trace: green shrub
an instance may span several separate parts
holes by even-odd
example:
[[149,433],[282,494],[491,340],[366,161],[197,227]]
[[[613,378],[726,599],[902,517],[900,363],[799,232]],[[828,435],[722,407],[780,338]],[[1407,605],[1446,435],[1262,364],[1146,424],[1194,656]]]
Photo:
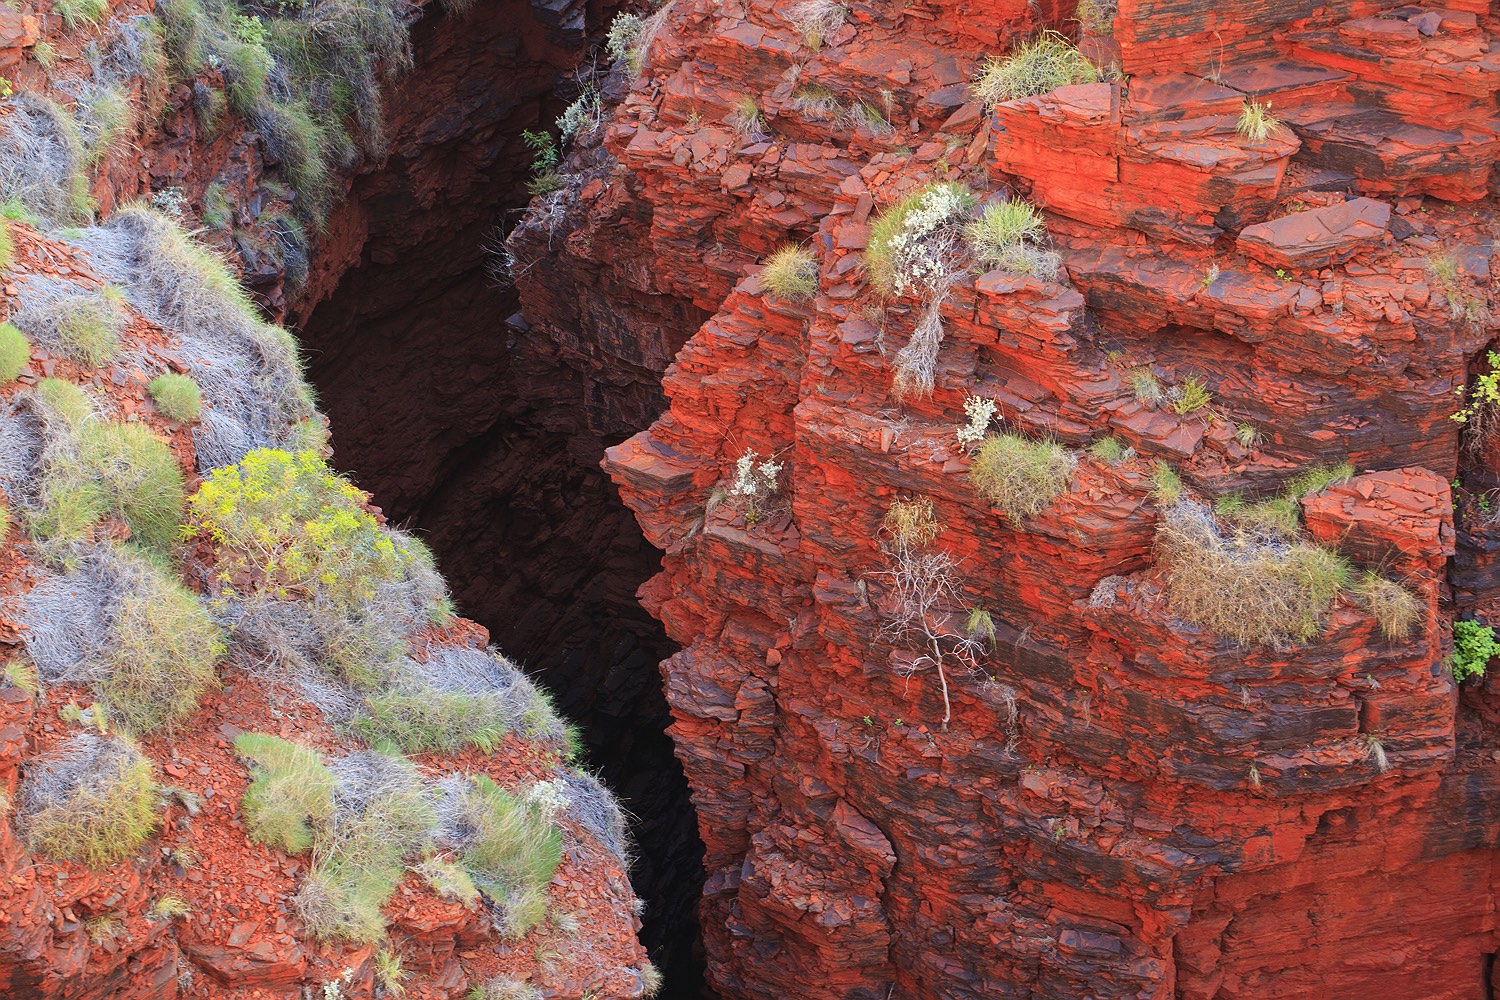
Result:
[[1455,620],[1453,624],[1453,649],[1452,670],[1455,682],[1461,683],[1471,678],[1483,678],[1490,660],[1500,655],[1500,644],[1496,640],[1495,628],[1476,621]]
[[174,373],[164,373],[153,378],[148,384],[148,390],[159,411],[170,419],[183,423],[194,421],[199,417],[201,410],[201,393],[195,381],[190,376]]
[[361,715],[353,722],[357,731],[379,749],[392,749],[405,753],[453,751],[470,744],[490,754],[502,742],[508,728],[497,714],[497,706],[490,700],[463,693],[425,689],[417,692],[387,690],[368,697]]
[[68,30],[75,30],[81,26],[92,25],[100,21],[109,10],[107,0],[53,0],[53,11],[62,17]]
[[458,803],[463,827],[471,832],[463,851],[464,864],[477,887],[491,898],[504,903],[508,935],[521,938],[545,916],[547,904],[546,892],[562,856],[562,836],[544,809],[531,798],[512,796],[484,775],[474,775]]
[[31,345],[25,336],[16,327],[9,323],[0,323],[0,385],[14,381],[29,363],[31,355]]
[[1270,105],[1260,103],[1252,99],[1247,99],[1243,104],[1236,125],[1236,132],[1254,145],[1266,141],[1273,132],[1282,127],[1282,123],[1270,115]]
[[1351,580],[1351,569],[1340,556],[1307,543],[1264,543],[1246,535],[1223,535],[1207,510],[1190,503],[1179,503],[1164,512],[1158,526],[1158,549],[1168,568],[1168,592],[1171,609],[1178,617],[1245,644],[1283,645],[1291,641],[1305,641],[1319,634],[1332,603]]
[[290,854],[298,854],[310,849],[314,842],[314,826],[321,828],[333,816],[336,779],[314,750],[266,734],[243,733],[235,739],[235,751],[252,762],[252,780],[243,798],[242,807],[251,839]]
[[120,719],[129,730],[138,734],[173,725],[195,712],[201,695],[216,682],[215,666],[226,650],[222,632],[195,595],[144,560],[137,560],[137,572],[131,586],[122,594],[113,615],[114,645],[110,653],[110,669],[96,691],[108,705],[111,717]]
[[1044,94],[1064,85],[1096,82],[1099,78],[1098,71],[1067,38],[1054,32],[1047,31],[1023,43],[1008,58],[987,60],[972,89],[990,111],[998,104],[1026,97]]
[[60,752],[31,766],[21,790],[20,831],[29,850],[56,860],[71,860],[98,869],[134,855],[157,828],[157,793],[153,765],[133,745],[121,739],[82,734],[73,738]]
[[1375,573],[1366,571],[1353,589],[1354,595],[1371,613],[1378,623],[1384,636],[1389,639],[1396,640],[1406,638],[1422,620],[1424,608],[1418,597],[1402,585],[1384,578]]
[[812,253],[805,247],[789,244],[777,250],[766,262],[760,274],[762,283],[768,291],[777,298],[786,301],[807,301],[816,294],[818,283],[818,274],[816,261]]
[[1004,511],[1011,521],[1017,524],[1038,514],[1067,490],[1077,458],[1059,443],[1048,441],[1030,441],[1013,434],[989,435],[974,458],[969,473],[970,480],[981,497]]

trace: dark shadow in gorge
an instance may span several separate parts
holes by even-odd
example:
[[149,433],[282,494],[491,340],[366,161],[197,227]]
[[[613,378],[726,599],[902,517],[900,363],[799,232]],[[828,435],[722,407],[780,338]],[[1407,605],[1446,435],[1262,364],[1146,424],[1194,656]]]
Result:
[[[519,132],[552,120],[565,104],[559,86],[578,51],[579,34],[565,28],[582,8],[533,9],[509,0],[483,0],[467,17],[427,16],[413,28],[417,68],[388,99],[392,154],[384,168],[356,179],[350,199],[329,223],[309,284],[292,307],[311,361],[310,374],[334,427],[335,464],[374,494],[394,523],[412,525],[429,541],[464,613],[489,628],[497,645],[546,683],[567,715],[581,723],[593,765],[632,812],[641,856],[632,877],[647,905],[641,937],[666,975],[666,996],[698,996],[703,979],[695,912],[704,877],[695,817],[666,727],[670,721],[656,665],[674,648],[634,598],[636,588],[657,570],[659,559],[597,465],[604,448],[629,433],[627,408],[585,395],[584,382],[550,348],[506,321],[517,309],[515,293],[495,287],[484,267],[494,225],[524,205],[529,159]],[[595,9],[588,23],[605,23]]]

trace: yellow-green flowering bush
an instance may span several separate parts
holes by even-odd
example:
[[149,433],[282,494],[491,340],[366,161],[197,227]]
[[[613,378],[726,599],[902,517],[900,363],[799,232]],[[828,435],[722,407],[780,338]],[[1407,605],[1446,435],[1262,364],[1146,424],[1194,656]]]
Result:
[[210,538],[220,546],[220,580],[231,588],[243,588],[249,580],[252,589],[282,598],[294,592],[306,593],[348,610],[373,597],[379,584],[400,579],[411,556],[364,507],[364,495],[353,484],[331,471],[317,454],[309,450],[295,455],[277,449],[256,449],[237,464],[213,471],[189,502],[188,536]]

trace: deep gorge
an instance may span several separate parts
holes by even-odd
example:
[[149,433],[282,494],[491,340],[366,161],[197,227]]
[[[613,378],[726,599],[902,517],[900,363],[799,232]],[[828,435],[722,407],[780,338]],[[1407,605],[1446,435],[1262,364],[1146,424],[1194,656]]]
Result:
[[392,153],[379,169],[359,175],[317,247],[307,288],[289,296],[289,316],[309,356],[309,374],[334,429],[334,465],[375,496],[392,523],[408,526],[430,541],[463,613],[488,628],[495,643],[553,691],[560,709],[581,726],[591,765],[630,811],[639,854],[631,877],[646,903],[642,940],[663,969],[671,996],[696,996],[703,977],[694,916],[703,878],[696,818],[670,741],[657,664],[676,648],[634,597],[636,588],[659,569],[659,559],[599,466],[604,449],[645,426],[661,396],[648,379],[617,394],[590,381],[554,345],[527,335],[514,287],[493,275],[500,236],[516,225],[526,204],[531,155],[520,138],[523,129],[545,129],[573,96],[568,69],[584,38],[581,27],[608,21],[598,10],[567,6],[555,11],[500,2],[458,18],[432,9],[412,29],[416,68],[387,96]]

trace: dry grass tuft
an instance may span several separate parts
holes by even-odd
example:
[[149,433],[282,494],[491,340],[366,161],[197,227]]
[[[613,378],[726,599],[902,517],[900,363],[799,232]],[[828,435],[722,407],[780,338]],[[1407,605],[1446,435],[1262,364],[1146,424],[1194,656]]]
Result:
[[1424,609],[1421,600],[1404,586],[1367,570],[1354,587],[1354,595],[1371,613],[1379,624],[1383,635],[1388,639],[1397,640],[1407,638],[1422,620]]
[[795,302],[810,300],[816,293],[818,285],[818,273],[817,264],[812,252],[803,246],[788,244],[777,250],[766,262],[760,274],[761,282],[772,295],[781,300]]
[[1265,541],[1242,533],[1223,535],[1209,510],[1190,502],[1179,502],[1162,512],[1158,530],[1158,550],[1169,571],[1168,592],[1173,614],[1245,645],[1262,644],[1276,646],[1312,639],[1321,632],[1327,614],[1339,592],[1349,585],[1352,570],[1339,555],[1306,543]]
[[1037,515],[1068,489],[1077,457],[1059,443],[1048,441],[1030,441],[1013,434],[999,434],[988,437],[975,456],[969,472],[970,480],[981,497],[1003,510],[1013,523],[1018,524]]

